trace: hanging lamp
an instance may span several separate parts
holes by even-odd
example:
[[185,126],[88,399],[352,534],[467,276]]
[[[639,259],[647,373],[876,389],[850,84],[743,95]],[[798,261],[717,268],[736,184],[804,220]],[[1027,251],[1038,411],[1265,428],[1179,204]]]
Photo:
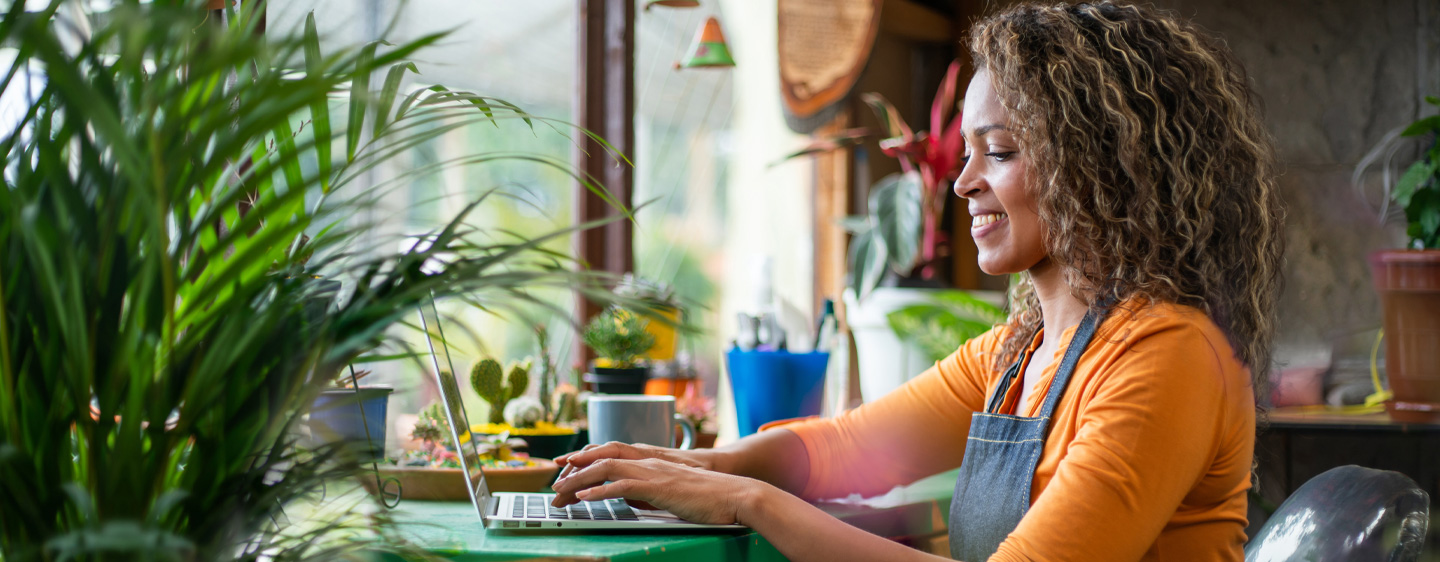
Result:
[[726,43],[718,21],[714,16],[710,16],[703,23],[693,42],[689,53],[681,63],[677,63],[677,68],[728,67],[736,66]]

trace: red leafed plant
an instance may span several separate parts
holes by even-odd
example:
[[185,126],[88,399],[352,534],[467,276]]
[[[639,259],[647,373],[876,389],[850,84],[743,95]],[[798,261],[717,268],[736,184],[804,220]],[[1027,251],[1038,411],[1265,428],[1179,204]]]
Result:
[[[847,217],[841,223],[853,235],[850,251],[850,285],[861,299],[880,284],[887,264],[899,276],[929,279],[935,275],[934,263],[942,254],[941,248],[948,242],[940,227],[947,189],[960,173],[962,152],[961,117],[955,94],[960,65],[957,61],[951,63],[932,103],[929,130],[913,131],[888,100],[876,93],[864,93],[861,98],[874,111],[884,128],[880,146],[883,153],[898,160],[904,172],[883,177],[870,188],[868,215]],[[866,129],[850,129],[832,138],[820,140],[793,154],[789,158],[843,148],[857,144],[877,133]]]

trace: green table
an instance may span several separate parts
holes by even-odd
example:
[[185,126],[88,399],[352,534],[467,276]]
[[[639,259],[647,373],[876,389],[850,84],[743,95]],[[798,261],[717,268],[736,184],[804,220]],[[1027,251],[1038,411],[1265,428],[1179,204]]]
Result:
[[[718,533],[678,533],[562,532],[532,533],[485,529],[469,503],[405,501],[394,511],[404,535],[425,549],[455,560],[475,561],[512,560],[542,558],[550,560],[679,560],[700,562],[737,560],[778,561],[785,559],[768,541],[753,531]],[[826,502],[819,504],[825,511],[859,528],[932,552],[948,555],[946,524],[950,499],[957,473],[949,472],[927,478],[868,501]]]

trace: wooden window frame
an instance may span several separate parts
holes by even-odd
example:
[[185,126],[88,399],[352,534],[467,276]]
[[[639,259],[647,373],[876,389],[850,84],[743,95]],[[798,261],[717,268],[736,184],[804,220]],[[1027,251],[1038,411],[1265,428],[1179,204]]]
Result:
[[[582,134],[578,134],[573,160],[585,176],[605,187],[613,198],[628,209],[632,205],[635,153],[635,0],[578,0],[577,83],[575,114],[577,125],[602,137],[631,163],[621,161],[598,142]],[[576,255],[585,267],[619,276],[634,269],[633,225],[630,219],[621,219],[599,228],[580,231],[575,236]],[[621,213],[583,185],[576,185],[575,222],[581,224],[614,216]],[[599,306],[576,294],[578,317],[582,323],[600,312]],[[577,367],[584,368],[595,355],[585,345],[575,345],[573,358]]]

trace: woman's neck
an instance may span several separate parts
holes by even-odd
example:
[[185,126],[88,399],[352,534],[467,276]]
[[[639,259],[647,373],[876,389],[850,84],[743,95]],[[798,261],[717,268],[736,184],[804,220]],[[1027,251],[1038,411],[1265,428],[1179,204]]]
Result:
[[1079,324],[1083,319],[1088,307],[1083,301],[1074,296],[1072,288],[1066,283],[1062,269],[1047,257],[1029,270],[1035,293],[1040,304],[1045,331],[1041,345],[1050,348],[1058,345],[1059,339],[1066,329]]

